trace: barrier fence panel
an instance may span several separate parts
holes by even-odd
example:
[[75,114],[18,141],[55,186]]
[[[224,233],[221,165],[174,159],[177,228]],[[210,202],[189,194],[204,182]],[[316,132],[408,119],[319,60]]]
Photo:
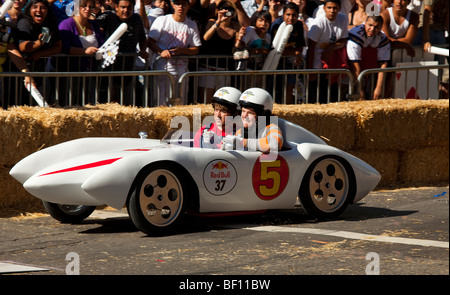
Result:
[[[435,99],[442,98],[439,89],[443,80],[443,74],[445,70],[448,70],[448,65],[444,64],[439,65],[425,65],[405,67],[397,67],[380,69],[380,68],[363,70],[358,77],[357,85],[358,93],[364,89],[368,92],[374,92],[375,76],[382,72],[387,74],[383,84],[383,93],[385,93],[384,97],[389,98],[408,98],[431,99]],[[371,80],[370,85],[366,85],[368,80]]]
[[0,73],[0,101],[3,108],[15,105],[37,105],[36,100],[25,86],[24,82],[25,78],[29,78],[36,83],[37,89],[44,99],[49,105],[62,106],[78,105],[81,106],[88,104],[94,105],[100,103],[106,103],[115,102],[125,105],[142,106],[147,107],[156,105],[155,97],[158,97],[162,79],[164,78],[169,97],[173,97],[176,84],[174,77],[165,71],[116,71],[112,72],[42,72],[12,73]]
[[[345,100],[353,95],[353,81],[351,72],[346,69],[329,69],[325,70],[303,69],[297,70],[280,70],[268,71],[264,70],[252,71],[207,71],[189,72],[182,74],[178,81],[178,96],[181,97],[187,93],[186,85],[198,85],[199,78],[206,77],[229,77],[230,81],[229,85],[237,88],[242,91],[252,87],[260,87],[269,91],[276,102],[284,104],[289,103],[322,103],[337,102]],[[206,99],[199,101],[193,91],[193,95],[192,99],[194,103],[207,103],[210,101]],[[317,80],[317,87],[310,89],[309,84]],[[337,81],[332,85],[330,77],[332,77]],[[324,77],[324,79],[317,78],[318,75]],[[192,79],[193,83],[189,83]]]
[[[421,92],[419,98],[438,98],[437,92],[443,75],[443,71],[448,69],[448,65],[420,65],[413,67],[401,67],[365,70],[355,81],[348,69],[304,69],[304,59],[300,65],[296,65],[291,56],[283,57],[277,70],[269,71],[260,70],[264,61],[263,56],[253,55],[247,60],[235,61],[231,56],[214,55],[177,56],[170,60],[156,59],[163,63],[172,62],[176,65],[185,59],[188,72],[181,75],[171,75],[170,71],[162,70],[148,70],[148,62],[141,62],[139,66],[135,61],[136,55],[118,55],[114,68],[101,69],[88,66],[91,70],[68,71],[76,67],[81,68],[92,62],[97,63],[92,57],[60,55],[40,60],[46,71],[35,72],[34,62],[29,65],[30,73],[13,72],[7,61],[3,66],[5,72],[0,72],[0,106],[4,108],[13,105],[36,105],[33,98],[24,86],[24,78],[32,78],[45,100],[51,105],[62,106],[117,102],[124,105],[151,106],[196,103],[208,103],[216,89],[225,86],[233,86],[242,90],[252,87],[261,87],[270,91],[276,102],[286,104],[309,103],[325,103],[359,99],[360,90],[365,89],[369,93],[366,99],[371,99],[370,95],[373,91],[376,79],[369,78],[382,71],[391,77],[384,85],[383,93],[392,92],[382,97],[410,98],[411,87]],[[402,87],[396,80],[401,74],[404,82]],[[236,70],[237,66],[245,70]],[[419,86],[426,81],[425,86]]]
[[[184,78],[182,83],[177,84],[180,88],[175,90],[177,94],[178,101],[182,104],[200,102],[209,102],[216,90],[223,86],[240,85],[240,88],[246,88],[246,85],[257,85],[260,87],[272,87],[276,83],[281,85],[281,74],[274,83],[267,77],[255,75],[251,76],[247,75],[224,75],[223,72],[230,72],[232,71],[240,73],[250,71],[260,71],[263,67],[265,56],[260,54],[255,55],[251,55],[244,59],[236,60],[231,55],[215,55],[198,55],[190,56],[184,55],[174,56],[170,59],[165,59],[158,56],[152,64],[152,69],[166,70],[172,73],[177,81],[185,72],[208,72],[197,75],[191,79]],[[282,71],[296,69],[303,69],[305,64],[303,58],[299,65],[295,64],[293,56],[284,56],[280,58],[277,70]],[[286,86],[291,88],[286,93],[291,93],[294,88],[295,80],[299,82],[298,78],[289,76],[289,82]],[[162,104],[165,98],[160,98]],[[247,76],[246,80],[241,77]]]

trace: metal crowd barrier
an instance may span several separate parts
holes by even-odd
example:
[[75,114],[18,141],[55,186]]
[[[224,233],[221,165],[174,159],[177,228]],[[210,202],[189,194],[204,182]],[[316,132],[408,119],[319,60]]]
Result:
[[100,103],[105,103],[116,102],[122,105],[128,105],[148,107],[158,105],[154,100],[158,95],[158,90],[160,85],[160,80],[163,76],[168,84],[169,96],[173,98],[176,82],[171,74],[165,71],[116,71],[112,72],[38,72],[16,73],[0,73],[0,86],[5,84],[5,80],[9,82],[9,89],[3,89],[2,107],[6,108],[13,105],[36,105],[30,93],[24,86],[23,82],[25,77],[29,77],[35,80],[41,79],[42,83],[38,89],[45,100],[49,105],[60,106],[69,106],[76,105],[83,106],[87,104],[94,105]]
[[[185,86],[190,85],[188,81],[194,80],[194,86],[199,77],[207,77],[216,76],[221,77],[225,76],[230,78],[230,82],[227,85],[243,90],[253,87],[260,87],[265,89],[271,93],[277,103],[287,104],[287,99],[291,94],[293,99],[290,104],[307,103],[319,103],[319,97],[320,81],[319,79],[317,88],[313,90],[309,89],[310,75],[316,75],[337,76],[337,92],[332,94],[330,84],[327,85],[326,98],[326,103],[343,101],[352,96],[354,87],[351,72],[347,69],[299,69],[297,70],[277,70],[269,71],[265,70],[247,71],[208,71],[188,72],[181,75],[178,81],[178,96],[181,97],[186,93]],[[199,101],[195,98],[199,96],[195,88],[193,92],[194,103],[207,103],[207,100]],[[314,101],[310,100],[311,94],[315,94],[316,99]],[[292,89],[288,87],[288,83],[293,83]],[[287,91],[293,91],[289,94]],[[283,79],[277,79],[278,77]]]
[[[441,94],[439,90],[439,86],[443,79],[444,70],[448,70],[449,68],[447,64],[443,64],[439,65],[429,65],[401,67],[397,67],[368,69],[361,72],[357,79],[358,94],[363,88],[370,92],[374,92],[376,78],[373,78],[381,72],[391,74],[384,78],[382,93],[385,93],[387,80],[390,79],[390,83],[393,83],[392,90],[389,97],[402,98],[441,99]],[[367,84],[371,84],[366,86],[366,81],[371,81]],[[398,91],[395,91],[395,86]]]
[[[258,70],[258,63],[251,59],[246,62],[257,68],[240,71],[232,70],[211,70],[217,66],[220,58],[226,58],[226,67],[232,67],[235,62],[230,56],[205,55],[180,56],[176,58],[188,58],[190,71],[176,78],[166,71],[142,70],[136,71],[132,65],[133,70],[127,71],[112,71],[70,72],[57,71],[20,73],[16,72],[0,72],[0,106],[4,108],[13,105],[35,105],[31,96],[23,86],[23,79],[27,76],[40,81],[39,89],[50,105],[63,106],[93,104],[111,102],[117,102],[121,104],[149,107],[161,105],[160,92],[163,85],[168,91],[166,96],[173,99],[166,103],[170,104],[178,98],[182,98],[182,103],[208,103],[211,96],[205,95],[208,87],[214,91],[221,86],[216,83],[210,87],[209,82],[215,78],[225,78],[226,86],[233,86],[242,90],[252,87],[262,87],[271,92],[277,103],[326,103],[347,100],[356,100],[359,93],[355,91],[364,87],[363,81],[370,75],[381,71],[385,72],[398,73],[400,68],[373,69],[362,72],[356,83],[352,78],[350,71],[346,69],[317,70],[313,69],[286,69],[271,71]],[[401,68],[407,72],[416,71],[429,72],[439,70],[438,83],[442,80],[442,72],[449,65],[433,65]],[[63,63],[59,58],[65,58],[64,62],[71,58],[81,58],[76,56],[58,55],[56,59],[56,68],[60,68]],[[439,98],[436,95],[432,96],[428,90],[427,95],[420,98]],[[202,88],[199,82],[202,78],[207,82]],[[206,65],[209,70],[205,71],[200,71],[202,65]],[[314,83],[313,78],[318,75],[322,77]],[[421,81],[421,77],[417,74],[416,85]],[[281,59],[282,65],[290,57]],[[331,87],[332,78],[337,82]],[[259,56],[251,56],[256,60]],[[319,101],[319,95],[323,100]],[[123,67],[131,65],[120,65]],[[404,93],[409,89],[405,88]],[[284,65],[280,67],[289,67]]]

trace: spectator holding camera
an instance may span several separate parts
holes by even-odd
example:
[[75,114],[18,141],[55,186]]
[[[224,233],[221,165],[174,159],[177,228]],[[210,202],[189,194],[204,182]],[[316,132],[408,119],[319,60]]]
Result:
[[[49,57],[61,52],[62,44],[57,24],[52,15],[49,2],[46,0],[32,0],[25,6],[24,17],[18,21],[16,28],[13,32],[14,41],[21,54],[29,61],[34,62],[30,70],[42,72],[46,70],[45,60],[40,57]],[[36,83],[40,85],[40,79],[35,79]]]
[[[231,0],[221,1],[217,7],[217,19],[213,18],[208,21],[203,38],[204,42],[200,48],[200,54],[205,55],[226,55],[231,56],[236,39],[236,35],[240,27],[238,23],[232,19],[236,16],[236,6]],[[228,77],[222,76],[199,77],[200,97],[200,101],[205,101],[209,103],[215,90],[228,84]],[[224,71],[230,69],[228,65],[227,58],[219,57],[220,58],[201,59],[199,71]]]
[[[250,18],[247,14],[242,5],[242,1],[240,0],[229,0],[229,1],[233,2],[235,7],[236,7],[236,17],[240,25],[246,27],[250,25]],[[209,18],[213,18],[215,14],[215,12],[220,3],[227,0],[216,0],[213,2],[212,0],[210,6],[209,4],[208,15]]]

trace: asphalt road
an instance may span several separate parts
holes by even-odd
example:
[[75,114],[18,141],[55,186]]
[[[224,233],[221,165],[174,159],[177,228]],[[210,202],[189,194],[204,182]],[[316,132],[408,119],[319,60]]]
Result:
[[[149,237],[136,229],[126,215],[126,210],[98,210],[80,225],[60,224],[47,215],[30,218],[0,218],[0,272],[6,273],[15,267],[23,267],[15,273],[39,275],[92,274],[123,275],[253,275],[250,281],[234,281],[234,287],[244,290],[254,284],[264,284],[264,275],[363,275],[370,274],[393,275],[449,275],[449,187],[433,187],[378,191],[373,192],[359,203],[348,207],[338,220],[323,222],[312,220],[300,209],[294,210],[272,211],[252,216],[211,219],[191,218],[177,234],[161,237]],[[232,280],[213,284],[210,290],[232,288]],[[180,281],[171,287],[189,287],[190,282]],[[209,288],[206,283],[191,286],[197,288]],[[201,276],[194,276],[199,281]]]

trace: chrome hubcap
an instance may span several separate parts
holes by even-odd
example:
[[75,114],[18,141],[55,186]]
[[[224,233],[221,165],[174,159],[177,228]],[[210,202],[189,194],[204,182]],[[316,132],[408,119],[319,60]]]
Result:
[[311,178],[309,183],[310,191],[314,203],[317,208],[324,212],[333,212],[339,209],[344,204],[348,194],[348,185],[349,181],[347,173],[344,166],[338,161],[334,159],[324,159],[316,165],[312,173]]
[[182,187],[177,177],[171,172],[167,170],[160,169],[152,172],[146,177],[140,189],[139,196],[140,207],[145,218],[154,225],[159,226],[166,226],[173,222],[179,214],[183,203],[183,198]]

